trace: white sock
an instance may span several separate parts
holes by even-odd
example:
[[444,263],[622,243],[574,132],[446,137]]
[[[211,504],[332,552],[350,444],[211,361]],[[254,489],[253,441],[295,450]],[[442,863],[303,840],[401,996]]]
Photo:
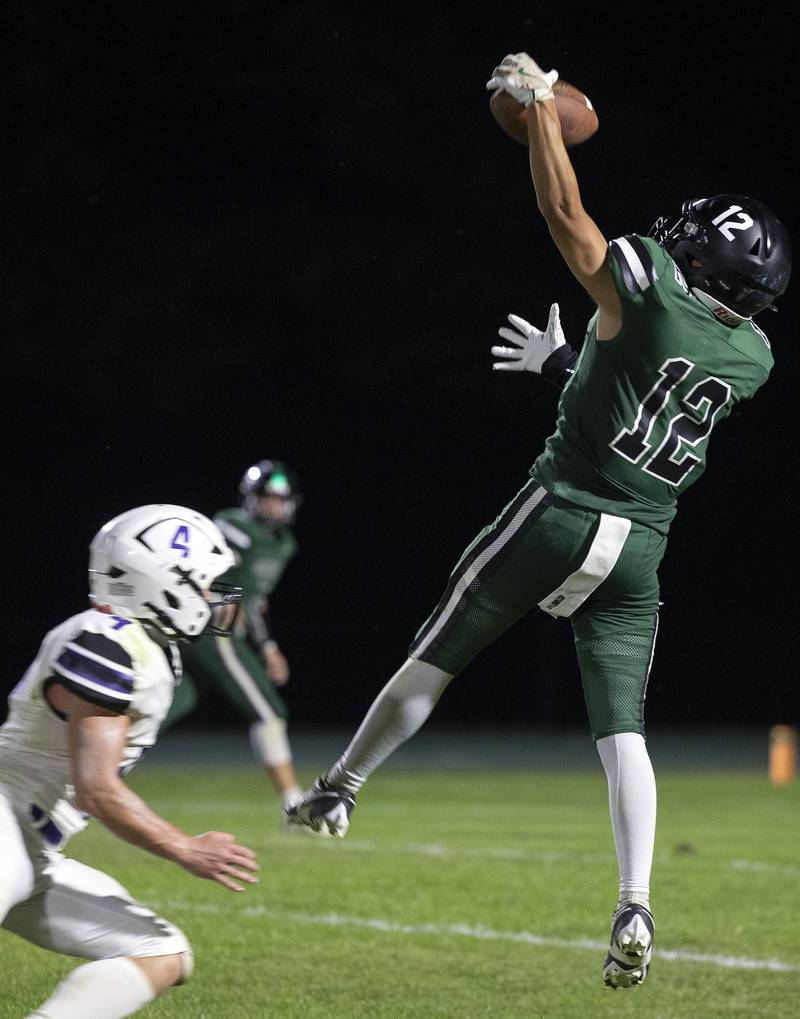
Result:
[[326,778],[332,785],[344,788],[353,793],[358,791],[375,768],[399,746],[413,735],[427,719],[452,676],[431,665],[409,658],[386,685],[375,700],[346,751],[327,773]]
[[253,752],[259,761],[266,767],[272,767],[292,762],[292,754],[287,734],[287,726],[286,721],[273,714],[268,718],[251,724],[249,731],[251,745]]
[[649,908],[649,886],[655,836],[656,814],[656,786],[652,767],[643,736],[630,732],[602,738],[596,744],[607,776],[609,793],[609,805],[616,849],[620,880],[619,890],[620,902],[636,902]]
[[137,1011],[155,999],[156,995],[144,971],[128,958],[115,958],[106,960],[94,961],[76,968],[58,985],[52,996],[27,1019],[120,1019]]

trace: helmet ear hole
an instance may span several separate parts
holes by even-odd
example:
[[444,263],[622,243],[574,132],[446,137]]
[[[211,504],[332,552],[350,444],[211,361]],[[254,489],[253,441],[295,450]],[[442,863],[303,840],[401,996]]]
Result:
[[758,255],[760,250],[761,242],[761,238],[758,236],[749,251],[749,255]]
[[180,604],[178,600],[169,590],[165,590],[164,592],[165,599],[169,605],[173,609],[178,609]]

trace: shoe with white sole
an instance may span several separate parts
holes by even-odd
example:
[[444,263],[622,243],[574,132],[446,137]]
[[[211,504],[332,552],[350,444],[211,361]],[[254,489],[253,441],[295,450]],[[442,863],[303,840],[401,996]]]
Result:
[[290,819],[287,812],[289,808],[294,806],[294,802],[285,805],[281,810],[278,825],[279,831],[291,835],[307,836],[312,838],[325,837],[329,837],[330,833],[326,826],[322,826],[317,829],[302,823],[298,823],[294,820]]
[[348,791],[331,786],[320,776],[301,797],[284,809],[289,824],[306,826],[319,833],[325,833],[343,838],[348,829],[350,815],[356,804],[355,796]]
[[630,987],[642,983],[646,978],[651,960],[655,924],[651,912],[644,906],[634,903],[625,903],[613,913],[610,946],[603,968],[603,979],[605,984],[613,989]]

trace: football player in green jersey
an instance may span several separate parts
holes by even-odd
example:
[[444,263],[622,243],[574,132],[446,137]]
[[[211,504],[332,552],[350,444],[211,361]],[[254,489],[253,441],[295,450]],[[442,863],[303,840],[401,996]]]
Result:
[[685,202],[680,217],[658,221],[649,236],[629,235],[608,242],[584,207],[563,139],[552,90],[558,72],[544,72],[526,53],[507,55],[486,87],[503,90],[527,108],[530,168],[538,205],[554,242],[572,272],[597,305],[579,356],[564,341],[555,304],[543,333],[515,315],[500,334],[514,346],[493,348],[500,370],[533,370],[563,386],[556,429],[532,467],[530,480],[494,521],[477,536],[456,565],[441,599],[412,641],[408,660],[382,690],[344,754],[288,812],[294,822],[344,835],[358,790],[381,761],[424,723],[449,681],[514,622],[535,608],[571,619],[590,726],[608,781],[610,811],[619,867],[619,900],[612,916],[611,942],[602,977],[610,988],[633,986],[645,980],[651,959],[654,926],[649,897],[656,814],[656,786],[644,739],[643,708],[658,624],[658,571],[679,494],[703,472],[710,433],[739,400],[750,398],[766,380],[773,362],[768,341],[751,317],[769,306],[787,287],[791,260],[788,238],[776,216],[758,200],[732,193]]
[[287,733],[287,708],[277,689],[289,680],[289,666],[278,645],[270,622],[269,599],[298,547],[292,528],[301,497],[296,476],[283,462],[264,459],[248,468],[240,482],[241,507],[220,510],[214,518],[235,556],[235,565],[224,578],[242,589],[242,607],[232,638],[224,641],[208,634],[185,648],[183,653],[184,675],[164,725],[169,726],[190,712],[202,693],[226,700],[250,725],[251,744],[285,806],[300,794]]

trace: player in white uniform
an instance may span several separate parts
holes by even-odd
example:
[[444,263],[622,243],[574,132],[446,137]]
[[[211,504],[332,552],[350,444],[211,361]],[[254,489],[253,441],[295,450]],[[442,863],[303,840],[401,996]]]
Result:
[[46,635],[38,654],[9,698],[10,716],[0,730],[0,917],[2,927],[40,946],[93,961],[75,968],[29,1019],[117,1019],[139,1010],[169,987],[185,982],[192,970],[191,948],[183,932],[135,901],[115,879],[62,855],[66,841],[94,817],[123,839],[237,892],[255,881],[256,857],[229,834],[215,831],[192,837],[160,818],[121,779],[155,741],[181,673],[176,640],[190,640],[205,631],[229,633],[241,591],[214,581],[234,563],[221,531],[207,517],[181,506],[159,505],[133,509],[106,524],[91,543],[89,574],[92,608],[68,619]]

